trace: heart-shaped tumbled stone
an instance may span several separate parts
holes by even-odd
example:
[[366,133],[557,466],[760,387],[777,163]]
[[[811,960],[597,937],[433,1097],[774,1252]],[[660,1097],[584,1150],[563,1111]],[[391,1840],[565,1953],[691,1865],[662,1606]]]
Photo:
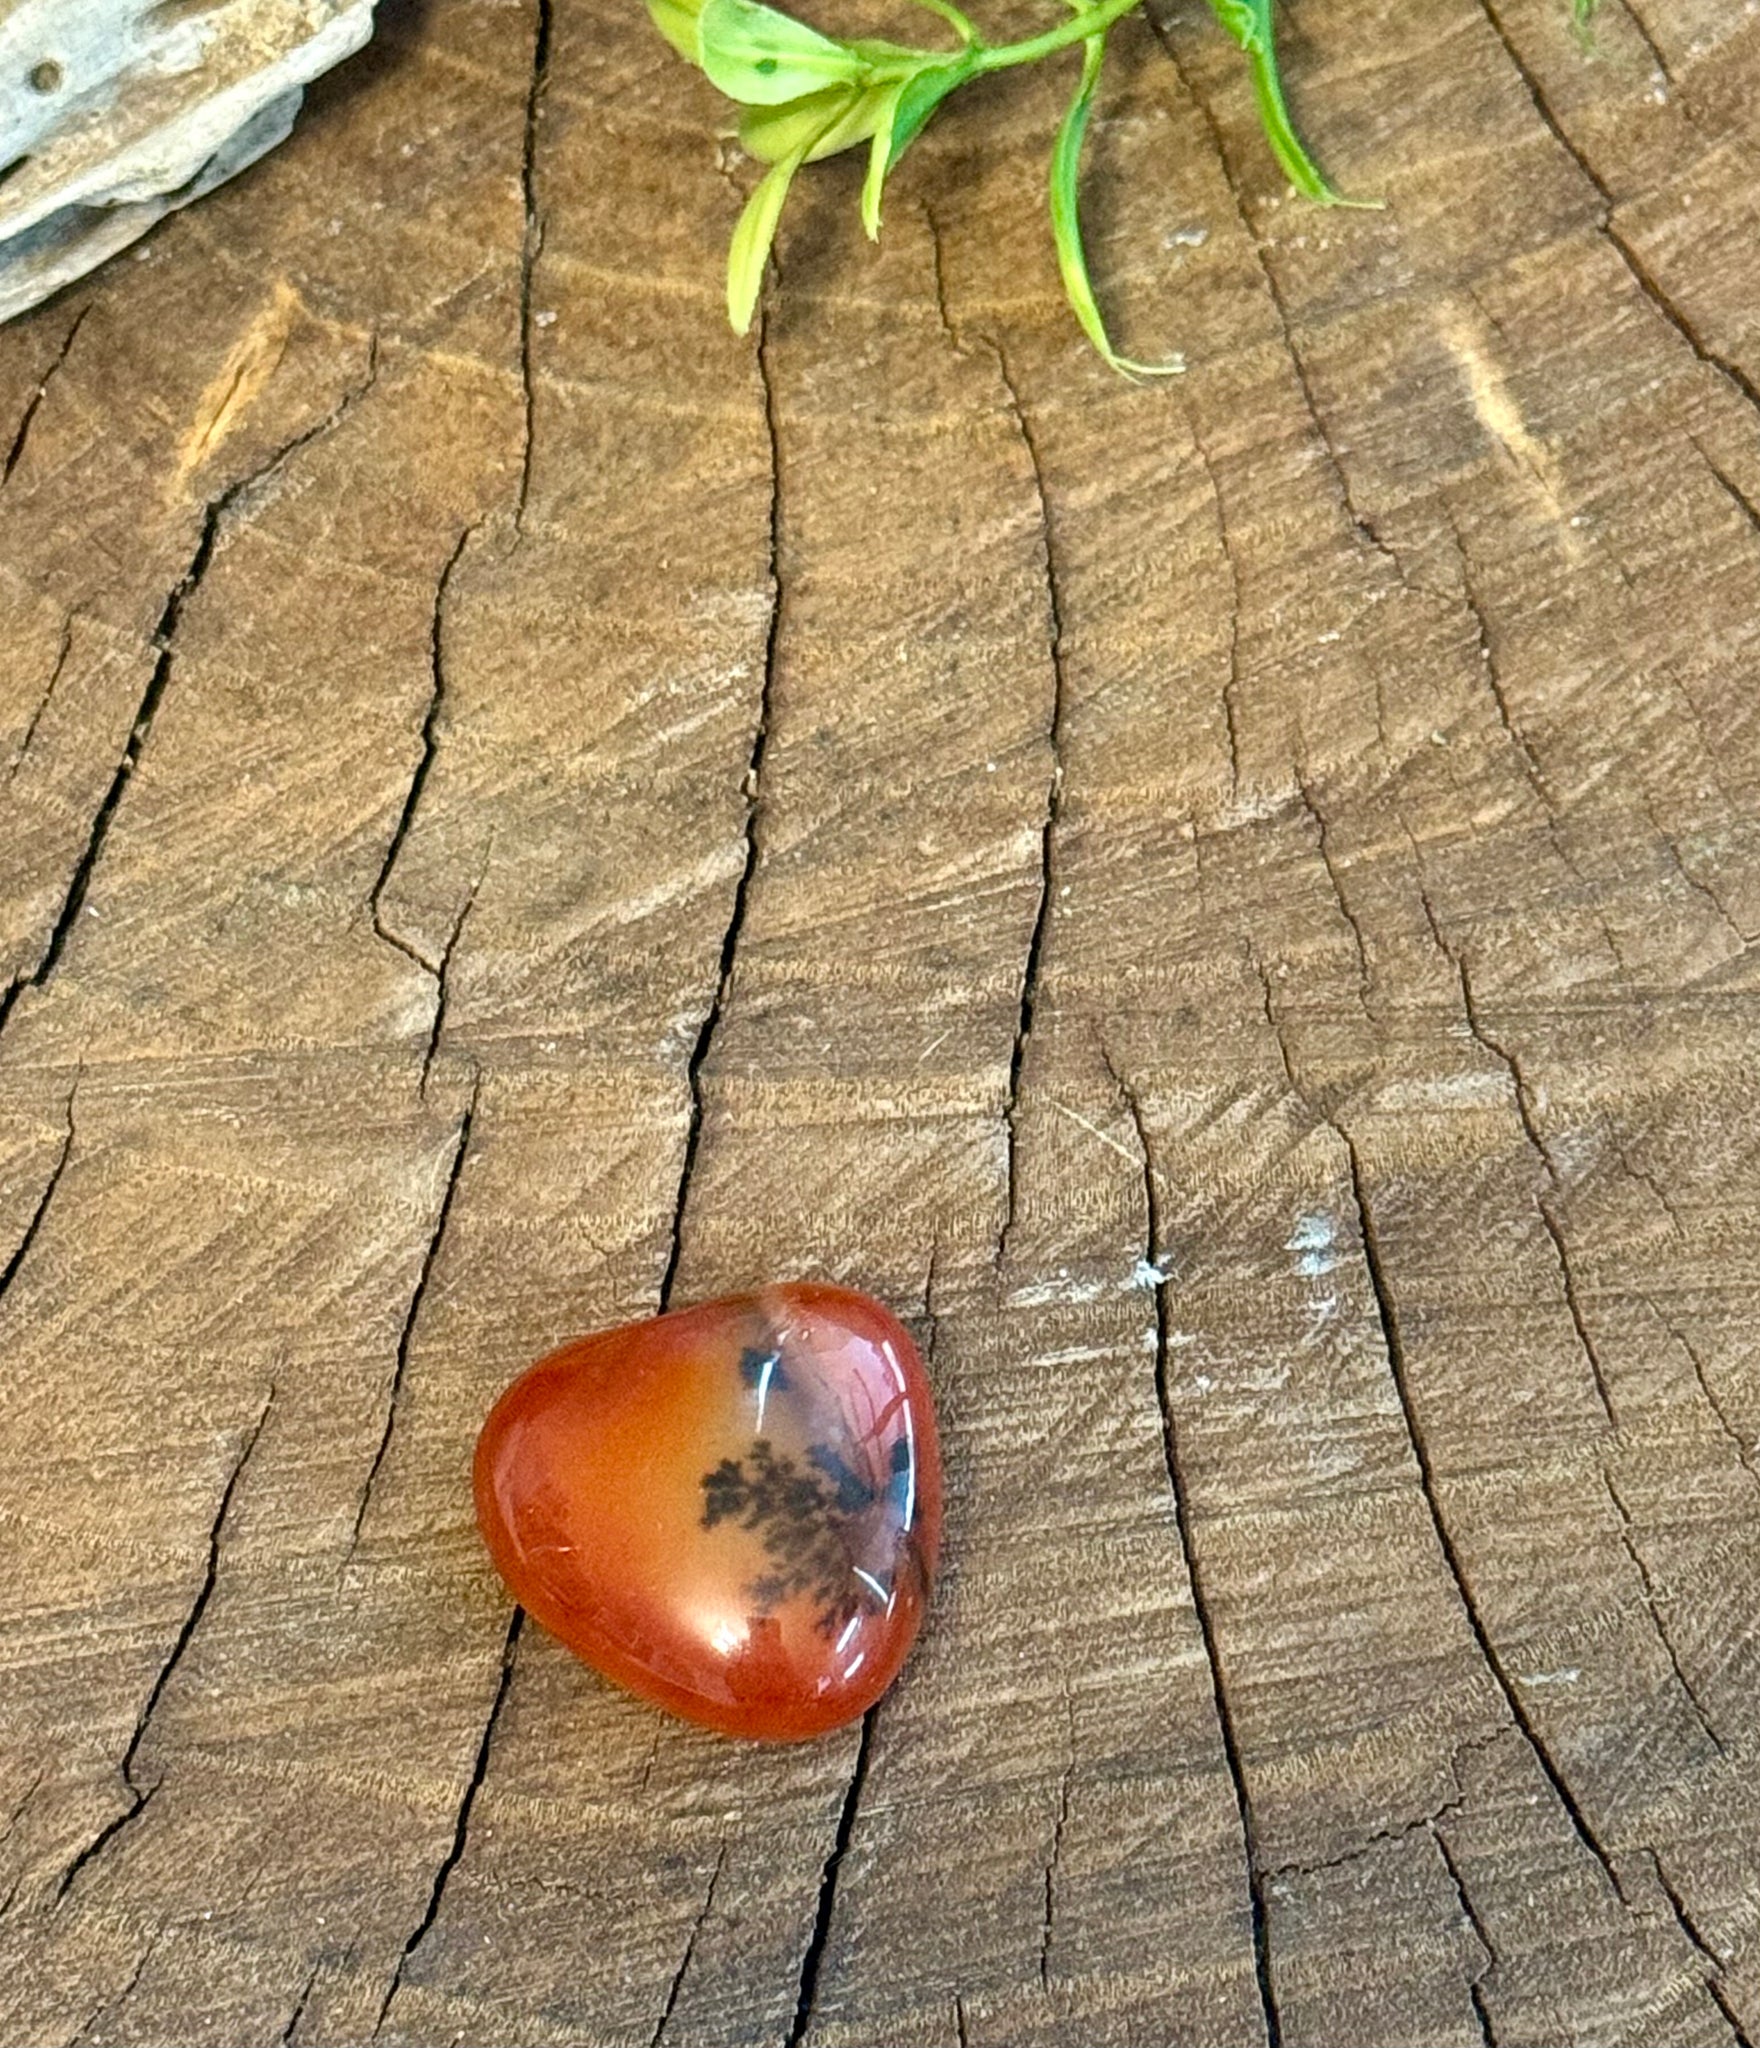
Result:
[[941,1476],[930,1393],[916,1348],[897,1318],[864,1294],[798,1283],[704,1305],[579,1340],[545,1357],[504,1393],[485,1423],[474,1458],[477,1513],[490,1553],[517,1601],[595,1669],[660,1706],[734,1735],[783,1740],[814,1736],[861,1715],[894,1679],[918,1632],[935,1566],[941,1527]]

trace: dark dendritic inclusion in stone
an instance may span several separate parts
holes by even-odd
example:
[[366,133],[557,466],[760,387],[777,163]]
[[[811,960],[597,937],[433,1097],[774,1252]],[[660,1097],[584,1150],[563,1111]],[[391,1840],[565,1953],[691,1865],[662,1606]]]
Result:
[[[748,1591],[759,1612],[772,1612],[787,1600],[807,1594],[816,1603],[818,1628],[834,1635],[861,1609],[863,1589],[883,1604],[891,1589],[872,1575],[858,1572],[861,1524],[873,1511],[881,1495],[828,1446],[814,1442],[807,1451],[810,1471],[760,1437],[745,1458],[723,1460],[703,1478],[705,1530],[729,1521],[758,1537],[773,1568],[749,1584]],[[888,1496],[908,1484],[910,1448],[902,1439],[892,1445]]]
[[[884,1605],[891,1588],[874,1574],[857,1569],[865,1547],[863,1525],[881,1499],[881,1489],[857,1472],[833,1446],[815,1439],[806,1446],[805,1465],[760,1433],[744,1457],[724,1459],[702,1478],[705,1531],[730,1523],[757,1537],[771,1566],[746,1589],[758,1613],[771,1613],[791,1599],[810,1597],[821,1633],[834,1636],[862,1609],[865,1595]],[[771,1341],[743,1347],[739,1362],[740,1382],[760,1399],[760,1417],[771,1396],[787,1402],[797,1391],[797,1377],[785,1368],[781,1343]],[[902,1438],[891,1445],[887,1492],[908,1491],[910,1447]]]
[[[745,1458],[724,1460],[704,1477],[703,1527],[710,1530],[729,1520],[758,1537],[772,1568],[748,1584],[748,1593],[759,1612],[771,1613],[789,1599],[805,1595],[813,1598],[820,1630],[834,1634],[859,1608],[847,1511],[839,1508],[839,1496],[816,1472],[803,1470],[792,1457],[778,1454],[768,1439],[759,1438]],[[815,1464],[835,1457],[816,1444],[808,1452]],[[866,1506],[873,1495],[861,1488]]]

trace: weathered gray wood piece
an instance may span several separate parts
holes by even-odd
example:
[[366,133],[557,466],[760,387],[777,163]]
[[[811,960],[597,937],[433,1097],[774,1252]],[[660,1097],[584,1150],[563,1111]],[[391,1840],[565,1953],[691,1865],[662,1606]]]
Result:
[[374,0],[0,0],[0,322],[47,297],[141,237],[158,219],[215,188],[286,138],[298,113],[305,85],[360,47],[371,34]]

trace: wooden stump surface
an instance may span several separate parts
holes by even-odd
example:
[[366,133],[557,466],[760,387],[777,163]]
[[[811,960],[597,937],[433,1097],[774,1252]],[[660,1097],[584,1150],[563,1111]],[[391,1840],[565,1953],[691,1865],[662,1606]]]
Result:
[[[719,268],[751,171],[716,133],[726,110],[625,0],[388,3],[374,48],[317,89],[290,144],[83,286],[0,332],[0,1655],[0,2038],[24,2043],[572,2043],[621,2048],[1744,2042],[1759,2037],[1760,1047],[1760,16],[1727,0],[1610,0],[1586,57],[1558,0],[1300,0],[1284,29],[1291,88],[1323,160],[1384,213],[1322,213],[1281,191],[1236,56],[1193,0],[1125,24],[1094,145],[1093,257],[1128,349],[1185,351],[1184,379],[1132,387],[1087,353],[1060,300],[1041,203],[1062,74],[1005,81],[948,113],[898,173],[879,250],[859,238],[856,161],[803,177],[756,346],[725,331]],[[746,1748],[657,1717],[517,1625],[471,1525],[467,1458],[496,1391],[562,1338],[777,1275],[866,1286],[921,1333],[945,1425],[948,1565],[918,1657],[864,1726],[804,1748]]]

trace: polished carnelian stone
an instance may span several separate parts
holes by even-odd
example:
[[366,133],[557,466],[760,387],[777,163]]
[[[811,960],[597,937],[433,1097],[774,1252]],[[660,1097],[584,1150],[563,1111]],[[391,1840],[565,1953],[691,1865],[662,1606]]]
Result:
[[918,1632],[935,1566],[941,1527],[941,1477],[931,1401],[919,1354],[901,1323],[870,1297],[828,1286],[796,1284],[707,1304],[573,1342],[540,1361],[502,1395],[479,1436],[474,1471],[478,1519],[493,1558],[518,1603],[593,1667],[652,1702],[732,1735],[785,1740],[814,1736],[861,1715],[894,1679]]

